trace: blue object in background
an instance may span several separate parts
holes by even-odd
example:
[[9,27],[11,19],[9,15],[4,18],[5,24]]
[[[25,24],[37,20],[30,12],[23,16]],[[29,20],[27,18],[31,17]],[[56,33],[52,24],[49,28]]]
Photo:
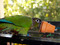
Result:
[[29,34],[26,35],[29,36]]
[[32,35],[28,34],[26,35],[30,37]]
[[56,29],[60,29],[60,27],[56,27]]

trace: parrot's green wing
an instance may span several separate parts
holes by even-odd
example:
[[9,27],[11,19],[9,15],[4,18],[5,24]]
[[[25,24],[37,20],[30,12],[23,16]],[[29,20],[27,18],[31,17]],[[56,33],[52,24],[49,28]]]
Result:
[[0,24],[0,27],[9,27],[6,29],[11,29],[12,30],[13,29],[20,32],[18,33],[21,34],[27,35],[29,29],[32,24],[32,18],[26,16],[18,15],[14,15],[16,16],[5,17],[5,20],[9,21],[15,24],[16,25],[11,24],[7,24],[7,23]]
[[20,15],[16,15],[14,16],[6,17],[5,19],[12,22],[18,26],[25,27],[30,27],[32,23],[32,18],[25,16]]

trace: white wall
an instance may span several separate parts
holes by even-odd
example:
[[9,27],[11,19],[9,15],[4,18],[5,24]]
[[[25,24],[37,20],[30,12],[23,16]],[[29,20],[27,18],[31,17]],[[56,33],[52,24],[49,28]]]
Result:
[[0,19],[3,18],[4,18],[4,9],[3,0],[0,0]]

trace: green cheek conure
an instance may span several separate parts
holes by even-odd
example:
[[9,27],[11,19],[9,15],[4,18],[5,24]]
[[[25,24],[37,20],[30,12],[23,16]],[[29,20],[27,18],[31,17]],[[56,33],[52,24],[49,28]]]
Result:
[[[17,31],[19,33],[17,34],[27,35],[28,31],[33,24],[34,21],[33,21],[31,17],[19,15],[17,15],[13,16],[5,17],[4,19],[0,19],[0,29],[3,29],[1,30],[0,31],[1,32],[2,30],[2,32],[6,31],[5,32],[13,31]],[[38,18],[37,17],[37,19],[38,19]],[[38,22],[38,24],[39,24],[39,23]],[[34,25],[35,25],[35,24],[34,23]]]

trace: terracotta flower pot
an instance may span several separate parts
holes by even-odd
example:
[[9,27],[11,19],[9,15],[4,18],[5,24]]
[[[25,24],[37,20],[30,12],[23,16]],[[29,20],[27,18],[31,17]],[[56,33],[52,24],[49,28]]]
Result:
[[54,33],[55,29],[55,26],[51,24],[47,23],[49,22],[43,21],[42,21],[39,32],[46,33]]

